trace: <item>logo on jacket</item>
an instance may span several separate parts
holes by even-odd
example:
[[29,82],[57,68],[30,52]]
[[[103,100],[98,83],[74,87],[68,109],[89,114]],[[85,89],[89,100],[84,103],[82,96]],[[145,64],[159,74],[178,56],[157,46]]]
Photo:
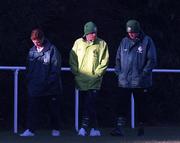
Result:
[[143,51],[143,50],[142,46],[139,46],[137,51],[138,53],[142,53]]
[[93,52],[93,56],[96,57],[97,57],[98,53],[97,50],[94,50]]
[[50,60],[50,54],[46,52],[45,54],[44,52],[44,55],[41,60],[42,60],[43,64],[49,64]]
[[44,63],[48,63],[48,59],[46,58],[44,58]]
[[126,48],[124,48],[124,52],[127,52],[129,50]]

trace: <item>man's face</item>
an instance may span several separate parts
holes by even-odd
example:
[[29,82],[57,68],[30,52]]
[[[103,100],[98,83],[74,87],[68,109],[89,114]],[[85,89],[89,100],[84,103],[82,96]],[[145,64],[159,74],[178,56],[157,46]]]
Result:
[[32,41],[34,45],[38,48],[39,48],[43,46],[43,41],[45,40],[41,39],[33,39]]
[[137,37],[138,39],[139,33],[132,32],[128,32],[129,37],[133,40],[135,40]]
[[89,42],[94,41],[96,38],[97,34],[95,33],[90,33],[86,35],[86,40]]

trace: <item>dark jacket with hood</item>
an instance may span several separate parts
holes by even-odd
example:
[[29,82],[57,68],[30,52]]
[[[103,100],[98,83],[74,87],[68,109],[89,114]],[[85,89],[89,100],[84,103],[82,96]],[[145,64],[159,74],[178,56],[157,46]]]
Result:
[[60,74],[61,70],[61,58],[60,54],[54,45],[52,45],[46,38],[43,44],[44,47],[42,51],[40,52],[38,52],[36,46],[33,46],[30,50],[28,56],[27,76],[28,86],[28,92],[29,96],[38,96],[53,95],[57,95],[61,94],[62,90],[61,78]]
[[118,83],[119,87],[128,88],[147,88],[152,86],[152,71],[154,67],[155,69],[156,63],[156,49],[154,43],[150,37],[141,32],[138,39],[134,40],[130,39],[128,36],[124,38],[123,38],[117,51],[115,71],[118,76]]

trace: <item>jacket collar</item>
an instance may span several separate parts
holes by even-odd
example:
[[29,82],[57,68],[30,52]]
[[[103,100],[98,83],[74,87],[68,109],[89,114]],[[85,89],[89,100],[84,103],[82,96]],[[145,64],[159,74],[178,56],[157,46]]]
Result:
[[130,39],[129,35],[127,33],[127,38],[134,43],[135,43],[139,42],[143,40],[145,36],[145,33],[141,30],[137,39],[134,40]]
[[[43,45],[44,46],[43,50],[39,53],[44,52],[45,52],[49,50],[51,45],[53,45],[48,41],[50,40],[45,39]],[[37,47],[34,45],[32,49],[32,51],[37,51]]]
[[[99,38],[97,36],[96,38],[92,43],[91,45],[94,45],[99,43]],[[82,37],[83,41],[87,43],[88,45],[88,42],[87,42],[85,37]]]

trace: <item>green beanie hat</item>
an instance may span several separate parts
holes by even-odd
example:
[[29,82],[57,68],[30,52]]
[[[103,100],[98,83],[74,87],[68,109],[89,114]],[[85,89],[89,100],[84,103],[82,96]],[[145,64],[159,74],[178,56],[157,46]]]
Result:
[[93,22],[89,21],[91,22],[87,22],[84,26],[84,36],[85,36],[90,33],[97,33],[97,27],[96,26]]
[[139,22],[136,20],[129,20],[126,24],[126,31],[128,32],[132,32],[139,33],[141,29],[140,26]]

